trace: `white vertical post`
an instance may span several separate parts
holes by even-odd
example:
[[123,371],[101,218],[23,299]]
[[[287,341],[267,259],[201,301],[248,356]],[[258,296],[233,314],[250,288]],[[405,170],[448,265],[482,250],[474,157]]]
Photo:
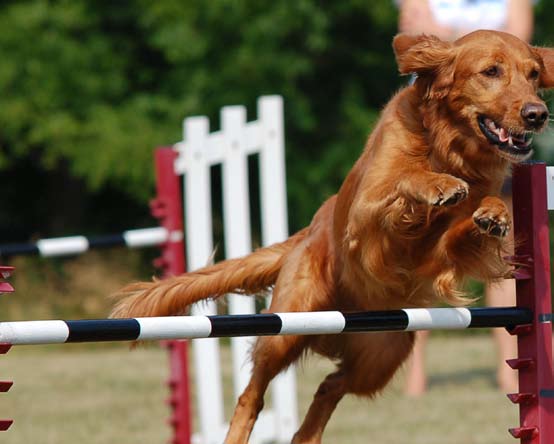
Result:
[[[223,202],[226,258],[234,258],[248,254],[251,250],[250,212],[248,186],[248,153],[260,153],[260,165],[262,233],[263,244],[267,245],[284,240],[288,235],[286,203],[283,118],[283,106],[281,96],[267,96],[258,100],[258,121],[246,123],[246,110],[242,106],[225,107],[221,114],[222,130],[209,135],[209,122],[204,116],[184,119],[184,141],[175,145],[180,154],[176,164],[176,172],[185,175],[185,192],[187,263],[189,269],[193,270],[206,265],[213,252],[210,176],[210,165],[222,163]],[[200,434],[195,437],[194,444],[220,444],[227,430],[224,421],[219,354],[219,344],[215,338],[193,341],[196,372]],[[258,444],[270,441],[280,444],[288,442],[297,428],[296,386],[293,368],[278,376],[272,385],[273,407],[262,412],[250,438],[251,444]],[[234,392],[236,397],[244,390],[251,373],[251,364],[248,358],[252,338],[233,338],[232,343]],[[251,296],[229,295],[229,310],[231,314],[255,312],[255,301]],[[217,314],[214,301],[193,306],[193,314]]]
[[[221,130],[224,141],[222,171],[225,247],[227,258],[234,258],[246,255],[252,251],[249,203],[247,155],[245,140],[246,109],[242,106],[229,106],[223,108],[221,114]],[[231,339],[233,361],[234,389],[235,397],[238,398],[248,383],[251,373],[251,363],[248,356],[254,338],[239,337]],[[233,295],[229,295],[229,314],[236,314],[255,313],[255,300],[250,296]]]
[[263,96],[258,101],[258,119],[261,128],[260,175],[262,222],[262,234],[264,245],[268,245],[285,240],[289,236],[288,229],[286,194],[285,158],[284,141],[283,101],[281,96]]
[[[283,118],[283,99],[279,96],[265,96],[258,99],[258,119],[261,128],[260,175],[262,223],[262,237],[264,246],[285,240],[288,236],[288,230],[285,177],[284,125]],[[287,371],[279,375],[272,384],[273,404],[276,417],[276,442],[281,443],[288,442],[298,427],[297,397],[295,373],[292,366]]]
[[[185,228],[186,234],[187,268],[193,270],[205,266],[213,253],[213,242],[210,179],[210,166],[207,160],[206,152],[209,123],[207,117],[192,117],[184,120],[183,131],[182,160],[187,164],[185,178],[185,192],[184,199],[186,219]],[[220,444],[225,425],[224,420],[223,399],[219,355],[219,343],[217,339],[201,339],[193,341],[193,350],[197,386],[202,395],[198,397],[198,414],[202,440],[202,444]],[[214,301],[192,306],[192,314],[217,315],[217,309]]]

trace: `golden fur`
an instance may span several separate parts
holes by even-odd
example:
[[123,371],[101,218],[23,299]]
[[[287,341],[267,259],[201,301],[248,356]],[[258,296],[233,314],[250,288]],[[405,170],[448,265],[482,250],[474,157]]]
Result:
[[[532,47],[508,34],[491,31],[476,31],[450,44],[432,36],[396,36],[393,45],[401,74],[418,73],[416,83],[401,90],[388,103],[363,152],[337,193],[320,207],[309,226],[283,242],[256,251],[243,258],[230,260],[167,280],[129,285],[120,292],[124,296],[112,312],[114,317],[160,316],[184,314],[191,303],[232,292],[257,293],[273,287],[272,312],[331,310],[354,311],[423,307],[442,302],[457,304],[467,303],[459,287],[466,276],[488,281],[500,278],[509,270],[500,255],[511,224],[508,208],[497,196],[511,164],[529,156],[525,140],[530,131],[540,131],[546,124],[546,109],[536,91],[554,86],[554,50]],[[254,368],[251,380],[238,402],[225,443],[245,444],[263,403],[263,396],[270,380],[309,349],[337,362],[337,369],[323,381],[292,443],[319,443],[324,428],[337,403],[347,393],[372,397],[383,388],[406,358],[413,346],[412,332],[339,335],[259,337],[252,354]],[[480,121],[507,143],[496,143],[480,126]]]

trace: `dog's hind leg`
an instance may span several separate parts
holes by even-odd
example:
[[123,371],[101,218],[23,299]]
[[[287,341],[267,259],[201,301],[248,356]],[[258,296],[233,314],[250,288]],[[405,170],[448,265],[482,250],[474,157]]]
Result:
[[[314,236],[299,245],[287,258],[276,283],[270,308],[270,312],[291,312],[325,310],[329,309],[330,276],[328,272],[332,269],[331,260],[324,254],[314,254],[314,248],[319,245],[323,249],[325,240]],[[258,338],[253,350],[253,372],[249,383],[238,401],[225,442],[225,444],[246,444],[257,416],[263,405],[263,397],[269,383],[279,373],[299,358],[303,351],[313,339],[306,336],[270,336]]]
[[338,345],[342,346],[342,361],[339,365],[339,370],[329,375],[318,388],[307,414],[300,428],[292,440],[292,444],[320,444],[324,429],[337,404],[345,394],[355,394],[361,396],[372,397],[385,386],[408,356],[413,346],[413,332],[407,333],[362,333],[343,335],[339,337],[319,338],[315,349],[324,350],[328,348],[336,350]]
[[303,424],[294,436],[292,440],[292,444],[316,444],[320,443],[324,428],[330,418],[338,403],[346,393],[347,385],[344,372],[340,370],[328,375],[320,385],[314,396],[314,399],[305,417]]
[[254,349],[253,360],[253,373],[249,383],[239,399],[235,409],[224,444],[247,444],[251,432],[258,415],[263,407],[263,397],[269,383],[276,375],[299,357],[304,347],[305,337],[291,336],[280,336],[276,337],[262,337],[258,339]]

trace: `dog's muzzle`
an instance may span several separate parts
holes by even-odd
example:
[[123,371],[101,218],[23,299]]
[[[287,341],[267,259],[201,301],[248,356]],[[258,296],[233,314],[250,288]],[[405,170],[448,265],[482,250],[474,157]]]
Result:
[[498,147],[500,154],[514,162],[520,162],[528,158],[532,153],[531,143],[535,132],[531,131],[516,132],[505,128],[486,116],[479,116],[478,121],[479,127],[489,143]]

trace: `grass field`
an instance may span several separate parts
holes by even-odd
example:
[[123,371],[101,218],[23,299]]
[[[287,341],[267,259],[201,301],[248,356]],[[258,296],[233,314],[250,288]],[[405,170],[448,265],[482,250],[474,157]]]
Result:
[[[14,444],[48,444],[167,443],[170,435],[167,424],[168,409],[164,402],[166,397],[167,357],[164,350],[155,346],[130,351],[122,344],[87,347],[77,345],[15,348],[1,358],[0,375],[1,379],[14,379],[15,383],[10,392],[2,395],[1,418],[15,418],[15,425],[1,436],[3,442]],[[428,352],[430,391],[420,399],[407,399],[402,394],[402,373],[383,394],[373,401],[347,398],[339,406],[328,427],[324,440],[327,444],[359,444],[373,442],[385,444],[496,444],[513,442],[506,429],[517,424],[517,409],[494,387],[494,349],[490,335],[443,336],[431,336]],[[317,385],[330,368],[329,364],[316,358],[308,358],[299,371],[300,413],[305,412]]]

